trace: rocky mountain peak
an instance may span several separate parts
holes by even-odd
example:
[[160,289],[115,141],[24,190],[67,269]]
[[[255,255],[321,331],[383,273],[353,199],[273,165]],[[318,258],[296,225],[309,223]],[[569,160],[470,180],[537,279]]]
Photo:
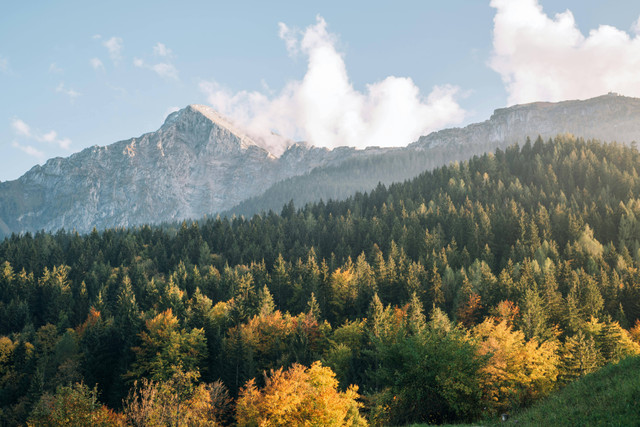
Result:
[[213,150],[219,153],[229,152],[259,147],[255,140],[237,126],[233,122],[210,107],[204,105],[192,104],[169,115],[158,132],[162,132],[188,144],[201,146],[209,151]]
[[[344,156],[336,158],[328,151],[300,145],[295,155],[285,160],[274,157],[265,147],[266,143],[249,135],[233,122],[207,106],[194,104],[170,114],[159,130],[103,147],[94,146],[65,158],[50,159],[42,166],[36,166],[17,180],[0,184],[0,237],[9,233],[63,228],[87,232],[93,228],[118,227],[202,217],[228,209],[245,199],[260,194],[273,184],[289,177],[305,173],[314,167],[337,161],[342,161]],[[287,141],[274,134],[270,142],[277,145]]]

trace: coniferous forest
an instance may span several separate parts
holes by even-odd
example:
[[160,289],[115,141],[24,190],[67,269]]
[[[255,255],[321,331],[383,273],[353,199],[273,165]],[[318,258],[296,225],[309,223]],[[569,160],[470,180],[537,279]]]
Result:
[[525,407],[603,366],[640,353],[640,154],[635,148],[562,136],[546,142],[539,139],[429,171],[410,181],[377,188],[344,201],[328,201],[297,207],[289,202],[281,211],[248,217],[214,218],[170,226],[109,230],[82,235],[70,231],[14,235],[0,243],[0,423],[4,425],[213,425],[294,425],[306,420],[315,425],[395,425],[471,421]]

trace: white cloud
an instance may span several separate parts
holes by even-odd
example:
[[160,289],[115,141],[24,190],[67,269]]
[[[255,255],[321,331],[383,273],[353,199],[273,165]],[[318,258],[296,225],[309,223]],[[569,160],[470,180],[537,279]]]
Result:
[[30,145],[22,145],[17,142],[18,141],[13,141],[12,144],[13,147],[18,149],[24,152],[30,156],[35,157],[41,161],[44,160],[45,156],[44,152],[41,151]]
[[4,72],[8,71],[8,59],[0,55],[0,72]]
[[640,34],[640,17],[632,24],[631,29],[636,35]]
[[281,138],[273,136],[272,131],[288,138],[303,139],[317,146],[334,147],[347,145],[363,148],[367,146],[403,146],[430,132],[462,121],[465,113],[456,100],[459,89],[451,85],[435,86],[425,100],[419,89],[410,78],[390,76],[381,81],[368,85],[365,93],[355,90],[349,79],[343,57],[335,48],[336,37],[328,32],[326,23],[322,17],[318,17],[316,24],[308,27],[303,32],[291,30],[284,24],[279,24],[279,35],[283,39],[290,54],[300,52],[307,57],[308,65],[306,73],[302,80],[289,82],[278,95],[272,97],[259,92],[244,91],[233,93],[223,88],[215,81],[203,81],[200,85],[201,90],[207,94],[209,103],[220,112],[247,129],[249,133],[262,140],[264,145],[274,154],[279,155],[284,149]]
[[61,148],[67,150],[70,148],[71,142],[70,138],[58,138],[57,132],[53,130],[49,132],[35,138],[39,141],[57,145]]
[[154,54],[158,56],[165,57],[171,56],[172,52],[167,46],[162,43],[158,42],[153,48]]
[[[68,138],[59,138],[57,132],[53,130],[45,133],[32,131],[30,126],[19,118],[14,118],[11,123],[14,133],[18,136],[44,143],[55,145],[65,150],[69,150],[71,145],[71,140]],[[21,146],[24,152],[26,146]],[[14,142],[14,146],[19,143]]]
[[111,37],[111,38],[103,42],[103,46],[107,48],[109,54],[112,61],[117,64],[122,58],[121,54],[123,47],[123,42],[122,38],[118,37]]
[[169,59],[168,57],[171,56],[171,50],[161,43],[157,43],[153,48],[155,56],[167,57],[167,61],[153,64],[147,63],[142,59],[137,57],[133,59],[133,64],[135,67],[148,69],[153,71],[161,77],[165,79],[179,80],[179,74],[177,69]]
[[26,137],[31,137],[31,130],[29,126],[23,121],[15,117],[12,121],[12,126],[14,130],[18,135]]
[[640,68],[640,36],[638,32],[640,20],[635,22],[633,28],[636,34],[633,38],[627,32],[604,24],[590,31],[586,38],[578,29],[573,14],[568,10],[551,18],[547,16],[536,0],[492,0],[490,5],[496,9],[494,20],[493,43],[494,50],[489,65],[501,75],[509,95],[509,104],[537,101],[557,101],[567,99],[582,99],[600,95],[612,91],[631,96],[640,96],[640,80],[637,75]]
[[298,47],[299,45],[298,40],[301,32],[291,29],[285,24],[281,22],[278,23],[279,31],[278,35],[285,43],[286,48],[290,55],[294,55],[298,53]]
[[151,69],[159,75],[159,76],[164,78],[178,80],[178,72],[174,65],[170,63],[159,63],[151,66]]
[[55,63],[51,63],[49,67],[49,72],[58,74],[63,72],[63,69],[57,66],[58,65],[54,62]]
[[102,61],[98,58],[94,58],[91,58],[89,62],[93,69],[98,70],[104,70],[104,65]]
[[65,87],[64,83],[61,82],[56,88],[56,92],[58,93],[62,93],[68,96],[72,102],[78,97],[82,94],[78,92],[73,89]]

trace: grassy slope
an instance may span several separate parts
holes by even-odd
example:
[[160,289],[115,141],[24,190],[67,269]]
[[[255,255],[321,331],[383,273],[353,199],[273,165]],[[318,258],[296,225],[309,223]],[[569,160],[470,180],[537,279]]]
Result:
[[512,415],[508,423],[504,423],[497,421],[481,421],[473,425],[506,425],[529,426],[640,426],[640,357],[632,357],[622,361],[618,364],[605,367],[598,371],[568,385],[563,389],[553,394],[547,398],[520,412]]
[[569,385],[560,391],[539,402],[528,409],[514,415],[510,421],[517,421],[517,425],[535,425],[616,426],[640,426],[640,357],[633,357],[622,361],[618,364],[605,367]]

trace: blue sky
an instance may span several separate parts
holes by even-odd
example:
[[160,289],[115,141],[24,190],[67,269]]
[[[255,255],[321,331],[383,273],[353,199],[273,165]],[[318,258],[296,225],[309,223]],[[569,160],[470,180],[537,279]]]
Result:
[[640,97],[640,36],[640,4],[633,1],[451,0],[446,1],[350,2],[327,1],[319,2],[116,1],[104,2],[70,1],[11,2],[3,6],[0,22],[0,181],[15,179],[32,167],[56,156],[66,156],[95,144],[105,145],[158,129],[169,112],[193,103],[209,104],[250,130],[274,153],[280,149],[266,135],[272,130],[292,139],[305,139],[322,146],[404,145],[426,132],[488,119],[494,109],[515,103],[585,98],[612,91]]

